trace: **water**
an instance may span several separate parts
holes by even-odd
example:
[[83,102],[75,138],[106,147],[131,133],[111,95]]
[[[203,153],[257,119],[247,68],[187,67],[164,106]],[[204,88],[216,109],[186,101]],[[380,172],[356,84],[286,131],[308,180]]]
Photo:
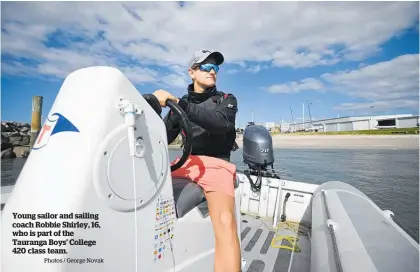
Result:
[[[275,149],[275,160],[276,170],[281,173],[282,178],[319,184],[326,181],[339,180],[347,183],[357,188],[373,200],[381,209],[393,211],[399,225],[417,241],[419,241],[419,161],[418,150],[362,150],[310,149],[282,149]],[[1,182],[2,186],[14,184],[25,162],[25,159],[14,159],[12,160],[2,160]],[[242,170],[246,168],[242,161],[242,153],[241,148],[233,153],[231,161],[237,165],[238,169]],[[181,155],[181,150],[170,150],[170,159],[172,160]]]
[[17,158],[13,159],[1,159],[1,184],[2,188],[4,186],[13,185],[16,181],[26,161],[26,159],[22,158]]

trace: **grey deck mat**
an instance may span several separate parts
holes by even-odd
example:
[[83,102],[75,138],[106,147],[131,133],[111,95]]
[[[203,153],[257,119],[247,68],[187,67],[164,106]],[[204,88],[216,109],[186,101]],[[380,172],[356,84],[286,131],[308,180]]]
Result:
[[[296,233],[288,229],[283,228],[276,230],[273,229],[270,222],[247,215],[241,215],[241,249],[242,256],[246,261],[246,265],[242,271],[245,272],[305,272],[310,271],[310,238],[306,235],[299,235],[299,239],[297,244],[301,251],[296,253],[286,249],[275,248],[271,246],[272,239],[279,235],[291,236],[296,237]],[[292,246],[288,241],[284,239],[281,244],[283,245]]]

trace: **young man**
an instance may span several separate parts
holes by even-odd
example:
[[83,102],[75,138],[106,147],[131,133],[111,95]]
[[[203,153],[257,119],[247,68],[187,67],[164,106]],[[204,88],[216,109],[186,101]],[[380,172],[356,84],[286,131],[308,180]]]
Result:
[[[194,53],[189,63],[188,72],[193,82],[188,87],[188,94],[179,99],[168,92],[163,90],[158,90],[153,93],[164,108],[168,99],[175,101],[187,114],[191,122],[193,134],[192,153],[192,159],[179,169],[179,173],[193,173],[191,169],[182,169],[191,166],[196,160],[210,167],[200,174],[200,178],[196,183],[203,187],[215,233],[215,271],[237,272],[241,270],[241,256],[234,212],[235,205],[234,192],[234,183],[236,171],[236,167],[229,162],[232,149],[234,148],[236,135],[235,126],[235,121],[237,110],[237,101],[234,95],[218,91],[216,86],[217,74],[220,66],[224,61],[223,55],[219,52],[211,52],[207,50],[199,50]],[[180,126],[170,111],[164,119],[167,130],[169,144],[180,134]]]

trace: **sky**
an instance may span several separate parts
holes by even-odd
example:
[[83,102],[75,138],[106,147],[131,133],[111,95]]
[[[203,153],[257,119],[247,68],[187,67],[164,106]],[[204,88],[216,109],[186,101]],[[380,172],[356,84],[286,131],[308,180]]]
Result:
[[32,96],[43,95],[43,118],[48,114],[63,81],[70,72],[89,66],[104,65],[119,68],[142,94],[164,89],[179,97],[186,93],[187,84],[191,83],[186,66],[193,52],[200,49],[222,52],[226,60],[218,73],[217,86],[220,91],[234,94],[238,101],[237,126],[242,126],[252,118],[256,122],[268,122],[293,121],[301,121],[304,113],[305,120],[349,116],[396,114],[419,114],[419,3],[413,2],[121,2],[1,2],[2,33],[1,38],[1,120],[30,122]]

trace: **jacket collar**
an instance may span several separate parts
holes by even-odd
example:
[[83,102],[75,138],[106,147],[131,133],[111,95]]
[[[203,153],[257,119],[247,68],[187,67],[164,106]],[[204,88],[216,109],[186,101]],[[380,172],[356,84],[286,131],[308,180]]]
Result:
[[198,93],[194,92],[194,88],[193,84],[189,84],[191,85],[188,85],[188,100],[194,103],[200,103],[216,95],[217,95],[217,88],[216,86],[208,88],[202,93]]

